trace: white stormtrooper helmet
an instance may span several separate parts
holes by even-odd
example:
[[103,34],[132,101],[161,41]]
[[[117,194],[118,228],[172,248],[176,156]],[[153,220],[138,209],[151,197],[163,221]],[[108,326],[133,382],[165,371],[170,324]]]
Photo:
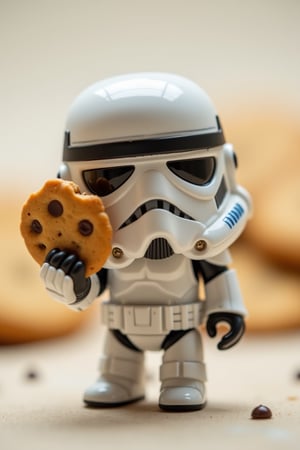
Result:
[[138,258],[162,259],[176,253],[182,254],[191,259],[216,260],[238,237],[245,227],[251,208],[249,196],[235,181],[235,156],[231,145],[225,143],[222,129],[214,108],[206,93],[194,83],[186,78],[166,73],[135,73],[104,80],[89,87],[77,97],[71,107],[67,121],[63,160],[60,172],[62,178],[73,180],[81,189],[98,195],[102,198],[113,227],[113,251],[104,267],[110,268],[125,267]]

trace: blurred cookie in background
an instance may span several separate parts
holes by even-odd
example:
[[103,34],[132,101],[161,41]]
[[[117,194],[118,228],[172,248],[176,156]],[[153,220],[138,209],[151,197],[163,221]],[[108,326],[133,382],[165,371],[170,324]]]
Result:
[[[273,181],[267,184],[260,194],[256,196],[255,209],[255,216],[247,231],[247,238],[265,254],[266,258],[277,264],[285,270],[289,269],[297,271],[300,279],[300,168],[299,163],[286,155],[279,170],[274,173]],[[300,153],[300,138],[299,140],[299,155]],[[299,293],[299,303],[300,301],[300,291]]]
[[238,156],[239,164],[237,172],[238,181],[250,191],[253,201],[253,215],[242,237],[232,248],[234,266],[237,270],[246,304],[249,311],[248,326],[249,331],[272,331],[299,328],[300,324],[300,156],[300,127],[295,117],[278,106],[271,104],[267,105],[257,105],[256,109],[239,110],[236,116],[232,114],[227,118],[226,125],[226,138],[233,143]]
[[10,199],[10,203],[1,201],[1,207],[2,213],[0,227],[0,263],[1,273],[0,296],[0,344],[12,344],[52,338],[68,334],[76,330],[90,319],[93,308],[85,312],[78,313],[70,310],[65,306],[54,301],[47,294],[39,278],[39,266],[28,253],[19,231],[20,214],[22,201]]
[[275,188],[283,184],[288,180],[290,167],[300,164],[300,128],[296,117],[290,112],[286,112],[278,105],[271,104],[258,104],[254,107],[246,108],[242,107],[226,115],[225,134],[227,141],[232,143],[237,154],[238,160],[237,178],[239,183],[249,190],[253,197],[255,212],[256,214],[256,203],[265,190]]
[[233,265],[237,272],[246,308],[248,309],[247,326],[247,330],[251,332],[273,332],[298,328],[300,327],[300,278],[299,273],[278,267],[277,265],[273,264],[260,253],[253,245],[242,238],[239,242],[233,245],[231,251],[233,259]]

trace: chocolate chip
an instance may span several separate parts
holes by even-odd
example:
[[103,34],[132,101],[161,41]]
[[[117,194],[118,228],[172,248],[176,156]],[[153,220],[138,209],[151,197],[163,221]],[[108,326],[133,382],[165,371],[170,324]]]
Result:
[[58,217],[62,215],[63,213],[63,206],[60,201],[56,200],[52,200],[48,205],[48,213],[54,217]]
[[37,234],[38,234],[42,233],[43,229],[43,228],[40,222],[36,219],[34,219],[31,223],[31,231]]
[[267,406],[263,405],[259,405],[252,410],[251,415],[252,419],[270,419],[272,416],[272,412]]
[[88,236],[92,234],[94,228],[92,223],[88,220],[81,220],[78,225],[78,229],[81,235],[86,236]]

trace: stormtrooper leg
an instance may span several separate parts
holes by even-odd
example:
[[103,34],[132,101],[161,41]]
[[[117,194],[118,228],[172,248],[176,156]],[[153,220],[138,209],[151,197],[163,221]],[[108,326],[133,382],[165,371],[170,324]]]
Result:
[[181,411],[198,410],[204,407],[206,402],[205,389],[206,374],[205,373],[205,366],[203,362],[203,355],[201,337],[198,329],[193,329],[186,334],[165,351],[163,358],[163,362],[160,369],[161,391],[159,401],[159,405],[161,409],[169,411]]
[[133,350],[123,345],[114,335],[111,331],[108,330],[104,346],[104,355],[100,361],[100,376],[98,380],[84,392],[84,402],[90,406],[100,407],[111,406],[111,407],[138,401],[144,397],[143,372],[144,354],[140,351]]

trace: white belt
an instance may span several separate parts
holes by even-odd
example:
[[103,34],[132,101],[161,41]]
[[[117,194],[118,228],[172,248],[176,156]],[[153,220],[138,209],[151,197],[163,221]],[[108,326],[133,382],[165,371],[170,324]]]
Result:
[[125,334],[148,335],[158,335],[167,334],[173,330],[183,330],[197,327],[201,322],[201,311],[203,303],[199,301],[194,303],[179,305],[154,305],[150,306],[138,305],[123,305],[106,302],[102,303],[102,322],[111,329],[117,329],[121,331]]

